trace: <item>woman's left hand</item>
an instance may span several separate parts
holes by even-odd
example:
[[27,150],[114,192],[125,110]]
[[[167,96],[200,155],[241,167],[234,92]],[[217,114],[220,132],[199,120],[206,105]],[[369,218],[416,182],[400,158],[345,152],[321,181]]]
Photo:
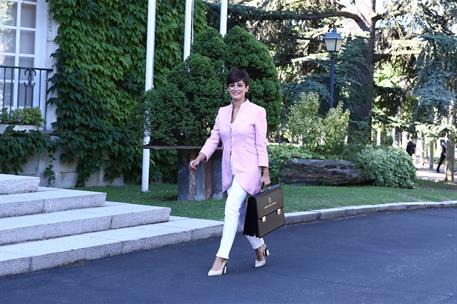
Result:
[[266,187],[270,185],[271,183],[270,177],[269,174],[267,175],[264,174],[261,179],[261,181],[262,187]]

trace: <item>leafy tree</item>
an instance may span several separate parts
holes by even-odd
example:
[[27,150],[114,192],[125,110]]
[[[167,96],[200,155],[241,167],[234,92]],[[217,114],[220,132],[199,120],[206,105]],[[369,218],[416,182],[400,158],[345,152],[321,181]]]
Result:
[[[370,138],[371,112],[374,101],[373,91],[374,87],[373,76],[375,61],[375,42],[377,30],[376,23],[385,18],[385,14],[376,12],[374,0],[353,1],[350,5],[345,5],[340,1],[307,1],[300,3],[293,1],[275,1],[276,8],[269,10],[267,6],[263,9],[239,5],[230,6],[231,20],[239,22],[245,21],[246,28],[253,28],[255,33],[266,32],[268,28],[284,21],[291,21],[291,25],[294,29],[293,36],[305,42],[302,47],[283,48],[287,50],[298,50],[298,52],[291,55],[290,59],[301,58],[302,64],[297,65],[291,61],[283,68],[292,70],[296,76],[296,80],[300,80],[299,75],[307,74],[313,71],[322,71],[322,61],[313,59],[306,59],[309,54],[326,53],[320,40],[324,33],[322,29],[342,18],[353,19],[364,36],[363,55],[357,63],[360,69],[364,68],[366,72],[359,75],[364,94],[359,93],[356,102],[358,106],[351,113],[353,122],[350,137],[355,133],[363,133],[359,138]],[[209,5],[209,11],[216,10],[217,5]],[[310,35],[303,37],[303,27],[305,31],[310,31]],[[360,126],[367,126],[361,130]],[[362,7],[364,9],[356,9]]]
[[10,18],[8,11],[11,5],[12,4],[5,1],[3,2],[4,1],[0,2],[0,20],[2,24],[9,20]]
[[290,133],[291,142],[300,144],[312,151],[315,151],[320,144],[320,138],[322,126],[322,118],[318,115],[319,99],[317,95],[309,92],[308,95],[302,95],[299,102],[292,107],[289,117],[287,127]]
[[457,37],[439,33],[435,34],[422,36],[427,43],[417,61],[418,71],[418,75],[415,88],[415,95],[419,97],[418,110],[421,115],[416,118],[429,122],[441,121],[448,118],[451,115],[456,115],[452,112],[457,96],[457,58],[456,60]]
[[[414,93],[418,98],[416,117],[419,120],[439,127],[438,130],[443,133],[447,133],[449,139],[447,160],[448,162],[446,178],[454,181],[454,160],[455,136],[457,129],[457,122],[456,118],[457,112],[456,106],[457,96],[457,35],[456,31],[457,21],[457,3],[449,1],[441,1],[437,3],[427,1],[420,5],[420,17],[423,33],[421,36],[425,43],[424,47],[417,60],[417,76],[414,89]],[[440,8],[449,13],[447,15],[439,14]]]
[[317,94],[313,93],[309,93],[306,95],[302,95],[300,101],[293,106],[290,112],[290,117],[287,124],[287,130],[290,134],[291,142],[297,144],[301,145],[307,150],[316,153],[327,155],[334,155],[338,154],[344,144],[344,140],[347,134],[349,115],[349,111],[343,111],[341,104],[334,108],[330,109],[326,116],[319,115],[319,98]]
[[[8,12],[13,2],[1,1],[0,3],[0,37],[2,37],[5,30],[3,26],[1,26],[11,20],[11,13]],[[4,50],[5,44],[1,43],[3,44],[0,44],[0,51],[3,52]],[[0,55],[0,61],[4,63],[4,55]],[[3,94],[4,88],[0,88],[0,94]]]
[[[282,80],[296,84],[287,84],[286,88],[292,87],[296,94],[300,88],[309,91],[310,84],[320,83],[319,94],[325,100],[329,96],[325,91],[328,77],[326,55],[321,39],[327,28],[335,24],[344,34],[344,27],[350,28],[351,37],[345,44],[337,65],[337,72],[335,92],[337,99],[344,102],[346,108],[351,109],[351,120],[349,140],[354,142],[355,135],[362,134],[358,138],[370,139],[372,110],[376,100],[389,107],[378,108],[398,111],[404,102],[408,103],[411,83],[407,80],[400,86],[382,86],[374,82],[375,69],[382,69],[387,64],[392,63],[401,69],[402,73],[414,77],[414,66],[415,56],[420,49],[420,43],[413,38],[418,36],[417,29],[423,27],[421,19],[434,18],[441,22],[443,18],[436,8],[441,6],[444,12],[452,12],[451,0],[442,0],[436,6],[433,1],[401,0],[386,2],[382,11],[375,5],[380,1],[370,0],[340,1],[319,1],[315,0],[301,1],[278,0],[264,1],[257,7],[246,6],[252,2],[239,0],[237,5],[230,6],[230,23],[244,26],[268,44],[279,67],[279,72]],[[213,20],[217,10],[217,5],[209,4],[209,15]],[[279,47],[274,41],[282,41],[289,46]],[[414,17],[420,11],[424,13],[418,18]]]

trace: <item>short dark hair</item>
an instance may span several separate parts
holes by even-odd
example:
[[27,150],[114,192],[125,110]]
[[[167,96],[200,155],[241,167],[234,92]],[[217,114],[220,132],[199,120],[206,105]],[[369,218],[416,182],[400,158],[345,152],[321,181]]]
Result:
[[244,70],[235,68],[231,70],[227,77],[227,85],[231,85],[229,84],[234,83],[241,81],[243,81],[247,87],[249,84],[249,74]]

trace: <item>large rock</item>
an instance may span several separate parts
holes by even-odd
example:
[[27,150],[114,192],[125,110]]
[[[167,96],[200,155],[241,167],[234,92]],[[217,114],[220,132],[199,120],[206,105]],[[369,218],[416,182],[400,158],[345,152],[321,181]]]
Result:
[[282,170],[281,174],[283,183],[290,184],[294,183],[312,185],[346,185],[367,183],[369,180],[363,174],[361,170],[356,167],[354,162],[342,160],[326,160],[304,159],[291,159],[286,164]]

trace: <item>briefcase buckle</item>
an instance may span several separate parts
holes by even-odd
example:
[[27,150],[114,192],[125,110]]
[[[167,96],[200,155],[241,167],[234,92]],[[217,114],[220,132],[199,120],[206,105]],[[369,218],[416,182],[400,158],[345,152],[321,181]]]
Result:
[[263,216],[261,219],[262,223],[266,222],[266,216]]
[[281,215],[282,211],[282,209],[280,208],[278,209],[277,210],[277,215]]

